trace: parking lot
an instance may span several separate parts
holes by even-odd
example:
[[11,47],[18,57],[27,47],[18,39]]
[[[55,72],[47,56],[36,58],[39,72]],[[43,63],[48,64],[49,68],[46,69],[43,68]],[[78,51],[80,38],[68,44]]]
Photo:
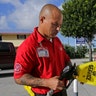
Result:
[[23,87],[23,86],[15,84],[13,77],[13,70],[6,70],[4,71],[0,71],[0,96],[28,96],[28,94],[27,93]]
[[[22,85],[18,85],[14,82],[13,75],[13,70],[4,70],[2,71],[1,69],[0,74],[0,96],[29,96],[28,93],[27,93]],[[78,82],[78,96],[96,96],[96,86],[87,85],[85,84],[83,85]],[[73,82],[70,87],[69,87],[67,91],[68,91],[68,96],[76,96],[73,91]],[[76,64],[80,64],[85,61],[87,61],[87,58],[86,60],[84,59],[73,59],[72,61],[73,63],[76,62]]]

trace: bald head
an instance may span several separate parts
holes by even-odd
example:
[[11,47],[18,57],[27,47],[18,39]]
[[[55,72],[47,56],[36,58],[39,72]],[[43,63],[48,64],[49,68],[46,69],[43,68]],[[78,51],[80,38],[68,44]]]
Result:
[[56,16],[56,15],[61,17],[62,14],[60,9],[54,5],[50,4],[46,4],[46,5],[42,7],[41,12],[40,10],[39,18],[43,16],[47,18],[50,18]]
[[62,13],[60,9],[54,5],[50,4],[45,4],[47,5],[43,6],[40,12],[39,17],[39,24],[38,29],[39,33],[43,35],[44,37],[48,39],[53,38],[55,37],[58,32],[59,32],[63,21],[63,17]]

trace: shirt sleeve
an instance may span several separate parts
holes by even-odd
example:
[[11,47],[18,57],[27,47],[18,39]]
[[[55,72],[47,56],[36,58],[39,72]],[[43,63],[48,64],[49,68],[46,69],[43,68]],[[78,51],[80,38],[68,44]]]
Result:
[[[31,56],[32,54],[29,49],[24,47],[19,47],[21,48],[18,48],[16,55],[16,56],[14,64],[14,78],[19,78],[23,75],[27,73],[30,74],[30,72],[31,72],[34,65],[34,56]],[[32,57],[33,57],[33,58],[32,59]]]

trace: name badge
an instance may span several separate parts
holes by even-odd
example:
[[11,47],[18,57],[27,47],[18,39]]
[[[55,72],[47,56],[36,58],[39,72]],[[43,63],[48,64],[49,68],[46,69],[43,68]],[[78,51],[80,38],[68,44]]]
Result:
[[40,47],[41,48],[37,48],[37,52],[39,57],[49,57],[49,53],[47,49]]

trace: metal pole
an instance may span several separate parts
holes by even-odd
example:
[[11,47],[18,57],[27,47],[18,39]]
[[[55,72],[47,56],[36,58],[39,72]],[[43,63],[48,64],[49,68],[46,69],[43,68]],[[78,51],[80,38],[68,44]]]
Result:
[[73,84],[73,88],[74,96],[78,96],[78,83],[77,79],[74,79]]

